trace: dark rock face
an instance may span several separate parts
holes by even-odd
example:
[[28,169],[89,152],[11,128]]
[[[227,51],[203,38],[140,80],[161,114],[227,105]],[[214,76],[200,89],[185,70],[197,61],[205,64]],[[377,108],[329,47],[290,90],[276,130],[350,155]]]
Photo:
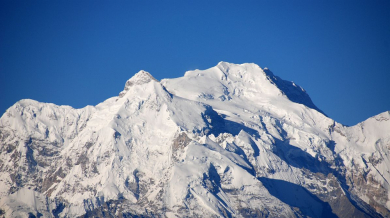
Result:
[[178,161],[180,156],[183,152],[183,150],[192,140],[188,137],[186,133],[180,133],[177,138],[173,141],[172,150],[172,156],[173,160],[177,162]]

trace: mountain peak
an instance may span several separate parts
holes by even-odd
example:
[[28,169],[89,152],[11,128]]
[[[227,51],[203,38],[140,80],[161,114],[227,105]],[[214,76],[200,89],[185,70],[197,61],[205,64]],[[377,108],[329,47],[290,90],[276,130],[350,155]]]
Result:
[[157,81],[158,83],[158,80],[153,77],[150,73],[143,70],[141,70],[137,73],[126,82],[125,85],[124,89],[121,93],[120,91],[119,97],[121,97],[125,95],[126,93],[130,88],[131,87],[135,85],[140,85],[148,83],[151,81]]
[[89,106],[79,109],[28,100],[20,100],[0,118],[0,217],[86,217],[102,214],[113,214],[118,217],[148,216],[181,217],[244,217],[248,216],[291,217],[390,217],[390,148],[390,113],[385,112],[351,127],[346,127],[309,108],[314,106],[305,91],[293,82],[283,80],[255,64],[235,64],[220,62],[217,66],[204,70],[187,71],[184,77],[157,82],[148,72],[140,71],[127,81],[121,98],[110,98],[96,106]]
[[153,77],[149,72],[142,70],[141,70],[137,73],[126,82],[126,85],[139,85],[147,83],[153,80],[155,81],[159,81]]
[[204,70],[187,71],[184,77],[175,79],[165,80],[163,82],[165,87],[169,90],[183,97],[189,98],[193,100],[199,100],[198,98],[206,99],[209,101],[212,99],[223,100],[244,97],[254,102],[263,101],[266,99],[277,99],[281,97],[296,103],[302,104],[323,114],[325,113],[315,106],[310,97],[303,88],[293,82],[284,80],[276,76],[267,68],[262,69],[259,65],[252,63],[235,64],[221,61],[214,67]]

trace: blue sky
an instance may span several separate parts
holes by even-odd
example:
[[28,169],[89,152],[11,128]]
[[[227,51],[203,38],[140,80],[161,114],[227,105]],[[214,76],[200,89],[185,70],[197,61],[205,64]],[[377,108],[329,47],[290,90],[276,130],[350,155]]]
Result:
[[293,81],[306,89],[315,104],[330,117],[346,125],[353,125],[370,117],[390,109],[390,1],[299,1],[108,1],[15,1],[1,0],[0,5],[0,114],[20,99],[26,98],[79,108],[89,105],[95,105],[110,97],[115,96],[122,90],[127,79],[143,68],[158,79],[180,77],[188,70],[209,68],[221,61],[236,63],[254,62],[262,67],[267,67],[283,79]]

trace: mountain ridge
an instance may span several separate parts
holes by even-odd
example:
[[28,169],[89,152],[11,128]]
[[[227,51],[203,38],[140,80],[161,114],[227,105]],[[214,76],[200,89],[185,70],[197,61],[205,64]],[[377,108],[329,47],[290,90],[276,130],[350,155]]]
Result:
[[127,81],[119,96],[110,98],[99,104],[78,109],[30,100],[21,100],[7,110],[0,119],[0,208],[8,218],[31,215],[49,217],[124,217],[128,216],[167,217],[179,216],[238,217],[258,216],[272,217],[385,217],[390,215],[389,186],[390,114],[385,112],[351,127],[347,127],[332,120],[315,106],[303,88],[283,80],[255,64],[233,64],[221,62],[216,66],[205,70],[187,71],[183,77],[158,81],[149,73],[141,71]]

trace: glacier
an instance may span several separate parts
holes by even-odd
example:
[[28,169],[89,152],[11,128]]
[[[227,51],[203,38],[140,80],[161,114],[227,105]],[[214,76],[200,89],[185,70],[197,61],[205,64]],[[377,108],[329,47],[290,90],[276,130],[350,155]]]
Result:
[[384,112],[351,127],[345,126],[331,119],[313,103],[306,91],[298,85],[275,76],[270,70],[251,63],[239,64],[220,62],[214,67],[204,70],[187,71],[183,77],[158,81],[148,72],[140,71],[126,82],[123,91],[99,104],[78,109],[25,99],[16,103],[5,112],[0,119],[0,216],[9,217],[390,217],[389,183],[390,179],[390,111]]

